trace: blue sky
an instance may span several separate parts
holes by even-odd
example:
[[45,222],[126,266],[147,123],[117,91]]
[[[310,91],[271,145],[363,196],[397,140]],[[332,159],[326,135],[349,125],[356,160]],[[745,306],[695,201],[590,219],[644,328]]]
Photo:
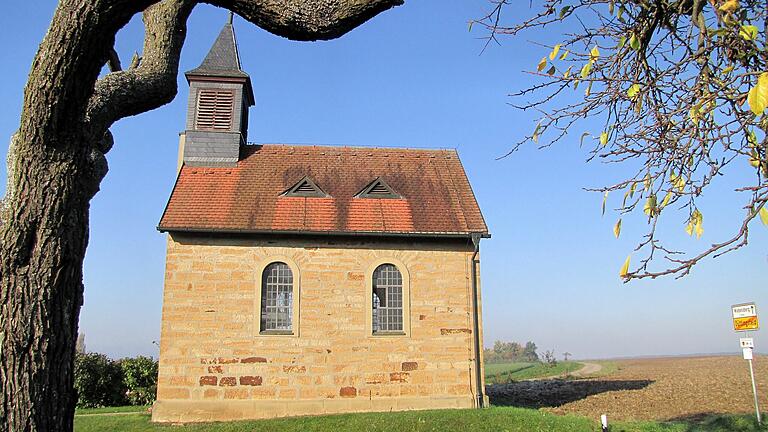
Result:
[[[586,162],[587,153],[578,147],[579,133],[548,151],[529,146],[505,159],[495,160],[535,126],[533,115],[510,108],[508,94],[535,81],[522,71],[532,69],[545,52],[530,42],[556,43],[556,34],[528,34],[519,38],[510,38],[482,53],[481,30],[468,31],[467,20],[481,17],[489,6],[485,0],[408,0],[406,5],[380,15],[339,40],[314,43],[292,42],[270,34],[238,18],[235,25],[244,69],[251,75],[257,104],[251,111],[249,139],[258,142],[457,148],[494,238],[482,243],[482,274],[486,346],[498,339],[536,342],[541,350],[569,351],[578,358],[738,351],[738,336],[730,327],[730,304],[751,301],[768,308],[768,228],[753,224],[749,247],[715,260],[705,260],[688,278],[622,283],[617,275],[622,262],[645,231],[644,220],[625,216],[620,240],[612,236],[615,214],[600,215],[601,195],[583,190],[620,178],[624,169]],[[188,84],[179,74],[179,95],[172,103],[150,113],[123,120],[112,128],[116,144],[108,156],[110,171],[92,203],[90,241],[85,263],[85,300],[80,323],[89,350],[103,352],[115,357],[157,353],[162,295],[165,237],[155,229],[174,181],[179,131],[183,129]],[[56,2],[7,0],[0,7],[0,46],[4,46],[3,79],[0,83],[0,140],[6,142],[18,126],[23,87],[34,54],[46,30]],[[683,233],[684,215],[670,215],[661,229],[673,244],[694,252],[733,233],[741,215],[741,201],[732,189],[748,175],[735,166],[701,201],[706,232],[700,241],[691,240]],[[187,71],[199,65],[227,17],[226,11],[203,5],[193,11],[180,68]],[[117,48],[125,64],[141,46],[142,26],[137,18],[119,34]],[[767,351],[761,340],[761,332],[755,333],[757,351]],[[5,164],[0,167],[0,178],[6,179]],[[0,153],[4,161],[8,146],[2,145]],[[619,205],[613,196],[608,208]]]

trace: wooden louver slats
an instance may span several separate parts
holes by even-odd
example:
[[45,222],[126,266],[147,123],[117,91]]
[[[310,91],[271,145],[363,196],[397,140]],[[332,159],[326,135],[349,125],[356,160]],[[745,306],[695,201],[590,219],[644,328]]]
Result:
[[230,90],[200,90],[198,98],[196,124],[196,128],[200,130],[230,130],[232,126],[233,112],[234,92]]

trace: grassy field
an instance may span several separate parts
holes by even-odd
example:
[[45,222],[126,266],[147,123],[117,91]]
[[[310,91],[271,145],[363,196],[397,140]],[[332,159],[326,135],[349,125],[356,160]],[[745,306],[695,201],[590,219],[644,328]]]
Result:
[[[163,431],[172,432],[244,432],[248,431],[271,432],[358,432],[362,431],[445,432],[495,432],[499,431],[516,432],[593,432],[599,430],[598,420],[569,415],[559,416],[537,410],[508,407],[494,407],[483,410],[453,410],[350,414],[314,417],[304,417],[269,420],[188,425],[159,426],[149,423],[149,415],[141,413],[131,414],[75,416],[75,432],[127,431],[132,432]],[[768,431],[768,428],[759,428],[754,420],[746,416],[715,416],[693,423],[626,422],[612,424],[611,432],[739,432]]]
[[568,362],[558,362],[556,366],[551,367],[543,363],[494,363],[485,365],[485,376],[487,384],[495,384],[530,379],[563,375],[567,372],[573,372],[581,368],[583,364],[569,360]]

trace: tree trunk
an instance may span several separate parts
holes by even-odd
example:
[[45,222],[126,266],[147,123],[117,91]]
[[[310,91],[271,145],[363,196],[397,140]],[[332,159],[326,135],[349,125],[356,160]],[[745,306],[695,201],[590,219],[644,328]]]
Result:
[[[187,17],[199,0],[60,0],[48,31],[35,58],[25,90],[20,129],[12,138],[8,156],[8,185],[5,198],[0,203],[0,409],[0,432],[72,431],[76,396],[73,390],[73,371],[79,314],[83,299],[82,266],[88,239],[88,206],[107,170],[105,155],[113,144],[108,129],[116,120],[161,106],[175,97],[179,55],[185,37]],[[380,12],[402,3],[398,0],[207,0],[213,4],[234,10],[250,21],[285,37],[304,40],[337,38]],[[144,11],[145,27],[144,57],[138,66],[97,79],[102,66],[110,59],[116,33],[137,13]]]
[[120,2],[113,2],[112,22],[104,22],[104,1],[87,2],[62,0],[33,64],[25,93],[20,129],[13,137],[9,151],[8,189],[0,213],[0,379],[3,388],[0,405],[1,431],[71,431],[76,398],[73,390],[73,364],[79,314],[83,299],[82,266],[87,243],[89,203],[107,169],[104,154],[111,145],[111,137],[91,127],[85,114],[101,66],[114,42],[114,36],[134,12],[120,10]]

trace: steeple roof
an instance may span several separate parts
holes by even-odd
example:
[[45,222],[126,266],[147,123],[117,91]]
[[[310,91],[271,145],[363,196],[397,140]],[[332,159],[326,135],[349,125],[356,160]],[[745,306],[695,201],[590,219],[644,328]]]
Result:
[[209,76],[220,77],[249,78],[248,74],[241,70],[240,60],[232,22],[228,22],[223,27],[207,55],[201,64],[196,68],[186,72],[187,77],[192,76]]

